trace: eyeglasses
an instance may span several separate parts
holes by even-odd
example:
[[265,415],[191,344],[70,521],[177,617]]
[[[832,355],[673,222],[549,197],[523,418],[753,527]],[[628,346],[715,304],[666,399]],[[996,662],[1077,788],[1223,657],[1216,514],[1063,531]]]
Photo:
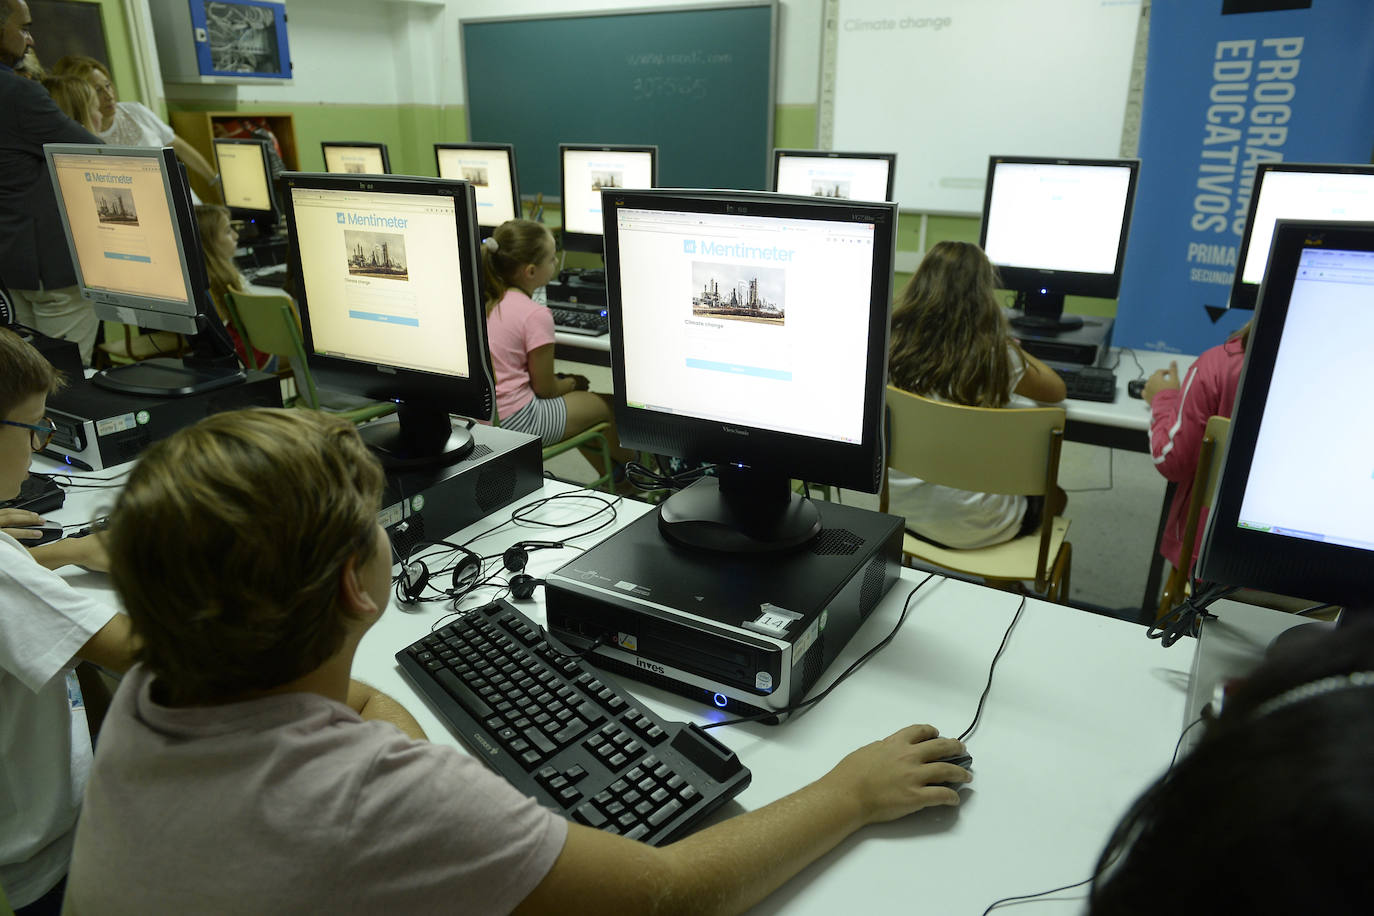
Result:
[[0,425],[13,426],[30,430],[31,446],[33,451],[38,452],[47,447],[54,437],[56,430],[55,423],[50,419],[45,417],[37,424],[30,424],[7,420],[0,420]]

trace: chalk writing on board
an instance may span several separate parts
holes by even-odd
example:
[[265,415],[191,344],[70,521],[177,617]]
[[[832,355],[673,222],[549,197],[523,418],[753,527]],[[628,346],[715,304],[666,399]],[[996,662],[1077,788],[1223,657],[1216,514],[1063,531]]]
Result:
[[631,86],[633,99],[637,101],[659,98],[682,97],[700,100],[706,98],[709,80],[704,77],[671,77],[651,76],[633,78]]
[[698,65],[708,64],[719,65],[733,63],[733,55],[729,53],[703,51],[698,49],[690,52],[673,52],[669,53],[655,52],[631,54],[627,56],[627,63],[631,66]]

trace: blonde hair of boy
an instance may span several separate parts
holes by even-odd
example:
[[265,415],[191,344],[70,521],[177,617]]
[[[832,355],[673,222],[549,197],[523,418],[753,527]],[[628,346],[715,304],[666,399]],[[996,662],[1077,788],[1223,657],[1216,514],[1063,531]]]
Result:
[[83,79],[73,75],[49,75],[41,78],[40,82],[63,113],[92,132],[96,131],[99,121],[99,101],[93,88]]
[[341,648],[347,628],[338,604],[341,575],[350,558],[362,564],[373,557],[383,475],[378,461],[366,448],[352,423],[317,411],[259,408],[215,414],[151,446],[138,461],[111,514],[108,537],[111,577],[141,644],[136,657],[156,676],[162,701],[175,705],[222,702],[285,684],[318,668]]
[[12,331],[0,327],[0,418],[7,418],[22,402],[38,393],[51,394],[60,389],[65,383],[63,376],[39,351]]
[[907,391],[969,406],[1002,407],[1008,403],[1012,387],[1013,368],[1009,354],[1010,329],[996,298],[998,280],[995,268],[976,244],[944,240],[931,248],[900,295],[892,316],[889,375],[892,384]]
[[512,219],[498,226],[491,237],[483,242],[481,250],[485,304],[488,314],[499,303],[509,289],[516,286],[515,277],[525,266],[538,263],[550,255],[554,249],[551,234],[543,224],[528,219]]

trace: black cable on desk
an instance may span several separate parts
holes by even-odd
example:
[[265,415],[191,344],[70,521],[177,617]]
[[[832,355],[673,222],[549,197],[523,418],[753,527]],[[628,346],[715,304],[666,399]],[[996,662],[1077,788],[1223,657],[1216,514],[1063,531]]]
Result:
[[1012,620],[1006,630],[999,646],[990,665],[987,682],[978,702],[974,717],[969,726],[959,735],[957,740],[964,741],[976,728],[980,720],[984,705],[991,688],[994,671],[997,664],[1005,649],[1012,631],[1021,617],[1026,605],[1026,596],[1023,595]]

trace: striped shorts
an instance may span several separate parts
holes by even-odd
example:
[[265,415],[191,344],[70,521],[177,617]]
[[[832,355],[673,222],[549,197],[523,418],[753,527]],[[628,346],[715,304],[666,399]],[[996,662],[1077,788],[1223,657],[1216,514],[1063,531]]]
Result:
[[503,428],[510,429],[538,436],[545,447],[555,444],[563,439],[566,427],[566,401],[561,397],[544,399],[537,396],[509,418],[502,418],[500,424]]

